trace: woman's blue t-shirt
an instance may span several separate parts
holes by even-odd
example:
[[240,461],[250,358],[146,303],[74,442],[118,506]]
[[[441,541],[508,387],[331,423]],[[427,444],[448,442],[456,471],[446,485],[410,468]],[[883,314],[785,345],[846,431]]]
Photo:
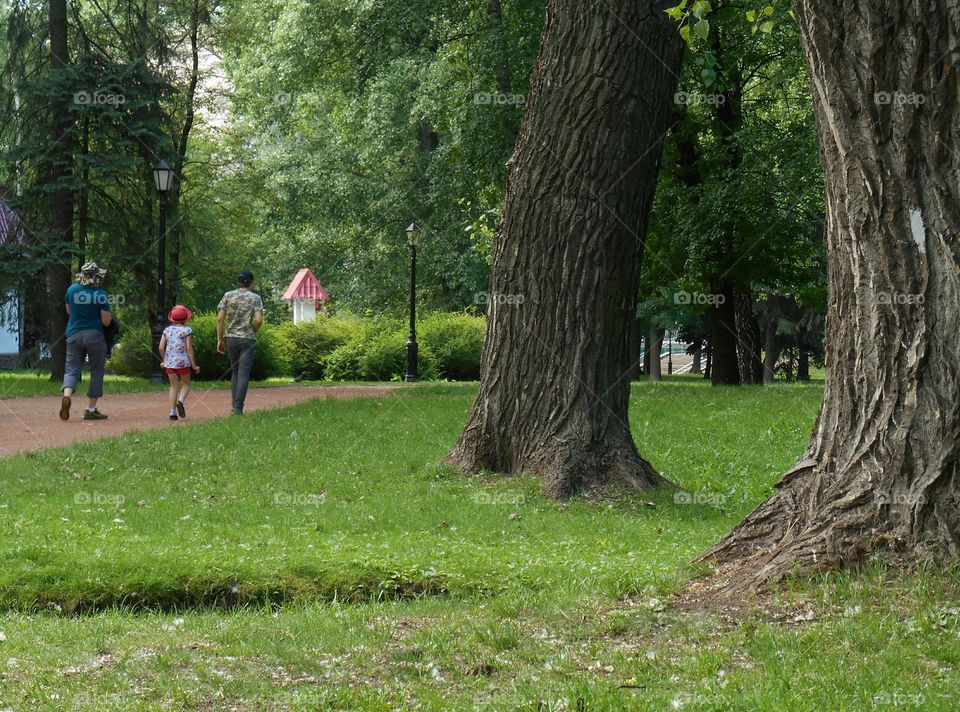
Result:
[[66,333],[68,337],[83,330],[96,329],[103,331],[103,327],[100,317],[100,311],[109,311],[109,297],[103,289],[96,287],[88,287],[75,283],[67,289],[64,302],[70,306],[70,315]]

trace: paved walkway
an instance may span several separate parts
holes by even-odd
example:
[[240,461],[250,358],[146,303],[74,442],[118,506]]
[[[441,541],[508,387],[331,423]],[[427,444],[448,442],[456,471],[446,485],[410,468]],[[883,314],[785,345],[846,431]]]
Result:
[[[74,396],[70,421],[64,422],[59,419],[60,397],[28,397],[0,400],[0,458],[8,457],[21,452],[66,445],[81,441],[91,441],[132,431],[141,431],[167,427],[184,427],[190,424],[230,415],[230,390],[193,390],[187,400],[187,420],[170,421],[166,393],[154,392],[105,396],[97,406],[109,419],[105,421],[82,421],[82,415],[88,401],[82,392]],[[337,398],[345,399],[386,394],[400,387],[391,385],[373,386],[303,386],[251,388],[247,395],[246,413],[286,406],[313,399]]]

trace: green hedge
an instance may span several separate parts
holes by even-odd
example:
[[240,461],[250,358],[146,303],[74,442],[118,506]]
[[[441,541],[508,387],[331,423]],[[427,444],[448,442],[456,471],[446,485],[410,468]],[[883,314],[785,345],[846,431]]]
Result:
[[485,319],[466,313],[451,313],[437,312],[426,316],[418,327],[418,341],[425,345],[436,358],[440,377],[449,380],[480,380],[480,358],[485,331]]
[[287,351],[291,374],[313,380],[323,379],[326,375],[326,357],[337,348],[360,335],[363,331],[363,325],[359,320],[332,318],[320,318],[315,321],[297,325],[289,322],[279,326],[279,334],[285,345]]
[[[253,378],[302,376],[312,380],[397,380],[402,378],[406,369],[407,328],[405,322],[395,319],[363,319],[321,318],[314,322],[297,325],[285,323],[277,327],[265,325],[258,334],[258,345],[253,372]],[[480,371],[480,355],[484,334],[484,319],[467,313],[431,313],[422,318],[418,325],[419,358],[420,374],[422,379],[478,380]],[[147,323],[125,325],[122,341],[108,365],[111,371],[125,375],[148,376],[151,369],[151,336]],[[198,314],[189,322],[194,331],[193,345],[201,371],[200,378],[208,380],[229,377],[229,366],[226,357],[216,353],[216,314]]]
[[[363,330],[324,358],[327,379],[336,381],[351,380],[374,381],[401,380],[406,372],[406,349],[407,335],[399,321],[389,320],[370,320],[363,322]],[[424,380],[435,380],[438,376],[437,362],[429,348],[421,346],[419,350],[419,375]]]
[[[152,336],[148,324],[140,323],[132,325],[125,324],[120,344],[115,349],[107,367],[113,372],[133,376],[149,376],[151,369]],[[193,330],[193,344],[197,363],[201,367],[200,380],[216,380],[229,377],[229,363],[227,357],[218,353],[216,349],[216,314],[197,314],[188,324]],[[289,374],[289,351],[278,328],[265,325],[257,335],[257,346],[252,373],[252,379],[259,380],[271,377],[281,377]]]

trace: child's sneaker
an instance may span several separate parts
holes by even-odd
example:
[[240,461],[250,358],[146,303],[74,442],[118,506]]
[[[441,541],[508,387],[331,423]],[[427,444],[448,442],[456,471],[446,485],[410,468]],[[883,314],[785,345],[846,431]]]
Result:
[[176,404],[176,409],[178,414],[180,418],[185,418],[186,416],[185,406],[183,402],[178,400]]

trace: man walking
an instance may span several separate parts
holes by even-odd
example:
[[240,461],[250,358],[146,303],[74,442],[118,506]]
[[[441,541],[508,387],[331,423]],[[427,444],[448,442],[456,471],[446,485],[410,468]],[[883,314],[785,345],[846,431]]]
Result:
[[230,363],[231,373],[232,411],[234,415],[242,415],[256,348],[256,333],[263,324],[263,307],[261,297],[252,291],[254,286],[254,276],[250,271],[244,270],[239,273],[237,279],[237,289],[227,292],[220,301],[218,308],[217,335],[217,349],[219,353],[226,354]]
[[90,369],[90,381],[87,393],[88,406],[83,415],[83,420],[104,420],[108,417],[99,412],[97,406],[98,399],[102,397],[107,345],[104,328],[110,325],[112,317],[109,307],[109,296],[100,286],[107,271],[93,262],[89,262],[83,265],[75,283],[68,288],[65,295],[65,305],[69,318],[66,334],[67,350],[65,374],[62,386],[62,398],[59,416],[64,421],[69,420],[72,397],[80,377],[84,362],[88,360]]

